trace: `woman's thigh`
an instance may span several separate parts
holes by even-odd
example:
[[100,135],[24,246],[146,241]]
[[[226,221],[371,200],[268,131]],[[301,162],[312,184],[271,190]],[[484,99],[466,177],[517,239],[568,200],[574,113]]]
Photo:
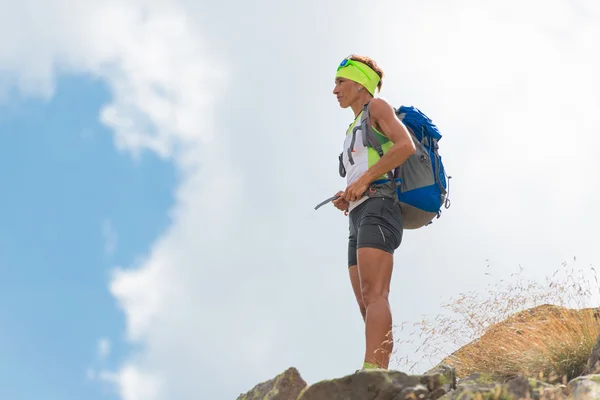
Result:
[[361,293],[364,301],[367,304],[376,297],[387,297],[390,291],[390,284],[393,268],[393,255],[386,251],[375,248],[363,247],[358,250],[358,273],[360,280]]
[[400,207],[391,200],[386,198],[372,198],[361,205],[360,214],[356,215],[356,219],[354,225],[355,235],[355,245],[357,252],[362,248],[372,248],[381,250],[389,253],[393,255],[395,251],[401,244],[403,235],[403,226]]
[[357,217],[356,230],[357,261],[362,293],[375,296],[388,295],[393,265],[393,253],[401,245],[403,230],[400,208],[391,199],[373,198],[366,202]]

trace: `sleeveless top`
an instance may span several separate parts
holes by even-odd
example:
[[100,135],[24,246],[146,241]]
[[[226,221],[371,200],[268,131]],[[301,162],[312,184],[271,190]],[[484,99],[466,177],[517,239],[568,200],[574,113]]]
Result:
[[[352,151],[353,165],[350,164],[347,153],[352,141],[352,131],[356,124],[360,124],[363,112],[362,110],[350,125],[346,132],[346,136],[343,145],[342,160],[346,173],[346,184],[349,185],[358,179],[370,167],[377,162],[380,158],[376,150],[371,147],[367,147],[363,142],[361,128],[357,129],[354,146]],[[372,126],[371,127],[382,147],[384,155],[393,144],[387,137]],[[360,204],[369,198],[364,195],[361,199],[351,202],[348,209],[348,213],[350,212]],[[385,173],[379,179],[388,179]]]

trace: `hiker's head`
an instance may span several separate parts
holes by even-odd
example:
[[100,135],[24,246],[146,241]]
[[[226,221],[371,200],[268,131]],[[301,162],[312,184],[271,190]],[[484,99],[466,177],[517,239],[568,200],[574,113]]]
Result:
[[368,96],[373,97],[376,91],[380,91],[383,83],[384,74],[382,70],[373,59],[365,56],[351,55],[343,60],[338,66],[335,78],[335,86],[333,92],[337,97],[341,107],[345,108],[349,106],[357,99],[364,96]]

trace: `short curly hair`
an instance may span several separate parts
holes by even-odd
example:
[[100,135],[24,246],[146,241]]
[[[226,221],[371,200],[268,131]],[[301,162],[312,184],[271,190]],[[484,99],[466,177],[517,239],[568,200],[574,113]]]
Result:
[[352,54],[346,58],[356,61],[361,62],[367,65],[376,72],[380,76],[380,80],[377,86],[378,91],[382,91],[381,90],[383,84],[384,72],[371,57],[353,54]]

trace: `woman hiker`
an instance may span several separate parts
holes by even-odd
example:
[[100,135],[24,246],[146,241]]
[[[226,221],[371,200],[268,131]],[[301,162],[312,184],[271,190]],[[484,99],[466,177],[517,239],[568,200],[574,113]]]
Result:
[[[351,108],[355,119],[346,132],[341,162],[346,172],[347,188],[337,193],[338,198],[332,202],[336,208],[348,213],[349,219],[348,265],[350,279],[365,325],[366,347],[363,369],[378,368],[387,369],[393,347],[391,310],[388,300],[393,264],[393,254],[402,241],[403,227],[400,207],[392,197],[370,197],[364,194],[373,188],[373,183],[388,182],[387,173],[401,164],[415,152],[415,146],[407,129],[397,117],[392,106],[383,99],[374,97],[376,89],[381,90],[384,73],[370,57],[353,55],[343,60],[337,70],[333,92],[342,108]],[[370,124],[381,144],[384,154],[381,158],[374,148],[364,146],[360,129],[352,136],[352,130],[356,124],[360,126],[363,107],[369,103]],[[353,163],[349,161],[348,150],[353,143],[353,148],[350,152]]]

